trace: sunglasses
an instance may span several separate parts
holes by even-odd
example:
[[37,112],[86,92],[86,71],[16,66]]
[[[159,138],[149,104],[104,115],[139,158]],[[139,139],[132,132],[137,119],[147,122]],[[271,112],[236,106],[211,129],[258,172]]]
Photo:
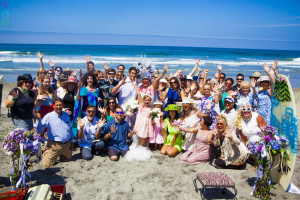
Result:
[[46,72],[41,72],[38,74],[46,74]]
[[91,113],[96,113],[96,111],[92,110],[86,110],[86,112]]
[[220,77],[220,79],[225,79],[225,77]]
[[108,75],[116,75],[113,73],[108,73]]
[[176,84],[176,82],[170,82],[170,84]]
[[123,114],[123,112],[121,112],[117,111],[116,114]]
[[217,123],[217,125],[224,125],[224,123]]
[[202,77],[198,78],[201,79],[205,79]]
[[238,81],[242,80],[243,81],[245,79],[235,79]]
[[58,72],[62,72],[62,70],[55,70]]
[[262,81],[259,83],[269,83],[269,81]]
[[109,102],[109,104],[115,104],[115,102]]
[[28,83],[32,84],[34,82],[30,80],[24,80],[24,83]]
[[232,83],[224,83],[227,85],[232,85]]
[[243,113],[244,112],[249,111],[251,111],[251,108],[247,108],[246,110],[246,108],[242,108]]

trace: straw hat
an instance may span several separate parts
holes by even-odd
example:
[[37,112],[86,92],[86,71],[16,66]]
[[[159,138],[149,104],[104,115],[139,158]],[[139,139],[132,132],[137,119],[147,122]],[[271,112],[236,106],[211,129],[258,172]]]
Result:
[[170,111],[173,110],[178,112],[179,114],[180,110],[180,109],[177,105],[173,104],[169,104],[164,110],[166,111]]
[[69,77],[68,81],[63,81],[65,82],[61,83],[61,87],[66,87],[68,83],[76,83],[74,84],[78,85],[77,79],[73,77]]
[[260,83],[260,82],[264,81],[268,81],[270,84],[270,80],[269,76],[261,76],[257,81],[258,86]]
[[65,71],[65,72],[68,71],[72,71],[68,66],[66,70]]
[[182,107],[182,104],[192,104],[193,107],[195,107],[195,103],[194,100],[193,100],[188,97],[184,97],[182,100],[182,102],[176,102],[176,105]]
[[248,77],[251,79],[252,78],[260,78],[261,74],[260,76],[260,72],[256,72],[252,75]]

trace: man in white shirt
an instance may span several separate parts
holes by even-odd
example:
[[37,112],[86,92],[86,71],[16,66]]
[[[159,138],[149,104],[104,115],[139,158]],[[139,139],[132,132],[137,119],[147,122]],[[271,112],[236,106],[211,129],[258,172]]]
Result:
[[237,111],[234,108],[234,101],[233,97],[229,96],[227,96],[224,100],[224,104],[226,109],[221,112],[221,115],[224,115],[226,117],[227,121],[228,124],[230,128],[233,128],[234,127],[233,123],[237,115]]
[[[129,70],[129,77],[128,79],[125,75],[122,80],[117,86],[112,89],[111,94],[113,95],[118,93],[118,103],[126,113],[126,109],[125,104],[128,100],[137,98],[137,94],[134,86],[133,83],[135,83],[137,74],[137,71],[135,67],[131,67]],[[130,115],[132,116],[126,116],[126,120],[132,127],[135,122],[135,120],[136,116],[134,115]]]
[[96,111],[96,107],[93,105],[89,105],[86,110],[87,117],[86,115],[82,120],[81,118],[77,118],[78,129],[78,133],[77,136],[79,140],[79,145],[81,149],[82,158],[85,160],[90,160],[93,158],[93,154],[99,155],[100,151],[104,148],[105,145],[103,140],[96,140],[100,138],[101,134],[101,129],[104,125],[105,124],[105,120],[100,120],[99,122],[99,119],[95,117]]

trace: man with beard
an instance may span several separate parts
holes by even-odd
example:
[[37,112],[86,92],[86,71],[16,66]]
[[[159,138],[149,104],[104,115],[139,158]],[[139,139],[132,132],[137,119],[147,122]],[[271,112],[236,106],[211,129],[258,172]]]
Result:
[[86,114],[87,114],[83,119],[79,118],[77,118],[78,130],[79,130],[77,136],[79,140],[79,145],[81,149],[82,158],[85,160],[90,160],[93,158],[93,154],[98,155],[99,155],[101,150],[103,149],[105,145],[103,141],[104,140],[96,140],[100,138],[101,134],[101,129],[104,125],[105,124],[105,120],[100,120],[99,122],[99,119],[95,117],[96,111],[96,107],[93,105],[89,105],[86,110]]

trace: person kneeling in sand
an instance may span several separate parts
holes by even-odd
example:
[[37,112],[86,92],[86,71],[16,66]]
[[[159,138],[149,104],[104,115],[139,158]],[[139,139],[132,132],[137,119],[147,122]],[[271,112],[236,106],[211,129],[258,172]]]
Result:
[[87,117],[86,115],[82,120],[81,118],[77,118],[78,130],[79,130],[77,136],[79,140],[79,145],[81,149],[82,158],[85,160],[91,160],[93,157],[93,151],[95,155],[99,155],[101,150],[104,148],[105,144],[103,140],[98,140],[99,137],[100,139],[101,133],[101,129],[104,125],[105,124],[105,120],[100,120],[99,122],[99,119],[95,117],[96,111],[96,107],[93,105],[89,105],[86,110]]
[[71,120],[69,116],[66,112],[62,111],[63,107],[63,100],[59,98],[55,98],[53,102],[54,107],[54,111],[51,112],[45,115],[43,119],[38,119],[34,126],[38,133],[43,133],[44,129],[47,128],[48,141],[45,150],[43,154],[43,159],[42,159],[44,167],[50,167],[55,164],[57,160],[64,161],[70,161],[72,158],[73,141],[72,126]]
[[117,106],[116,108],[116,112],[115,119],[108,122],[104,127],[103,133],[105,136],[104,135],[104,140],[108,140],[108,154],[111,160],[116,162],[119,158],[120,153],[123,157],[126,154],[129,148],[127,144],[127,137],[132,137],[133,134],[128,123],[127,122],[123,120],[123,110],[121,107]]

